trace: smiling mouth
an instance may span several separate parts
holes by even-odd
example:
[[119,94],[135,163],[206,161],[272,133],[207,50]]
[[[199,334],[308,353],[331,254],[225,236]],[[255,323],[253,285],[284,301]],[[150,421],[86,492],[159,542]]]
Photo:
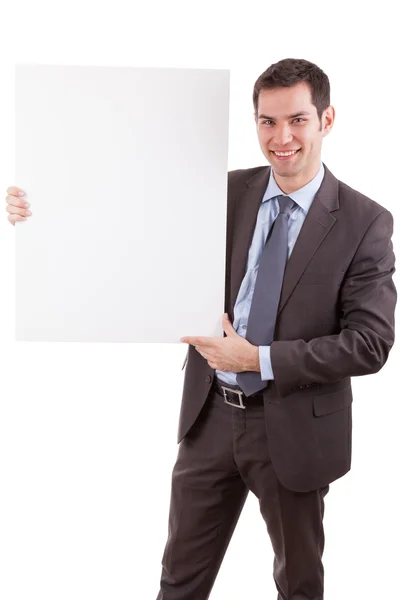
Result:
[[283,152],[279,152],[271,150],[271,151],[275,156],[280,157],[287,157],[292,156],[299,152],[300,150],[300,148],[296,150],[287,151]]

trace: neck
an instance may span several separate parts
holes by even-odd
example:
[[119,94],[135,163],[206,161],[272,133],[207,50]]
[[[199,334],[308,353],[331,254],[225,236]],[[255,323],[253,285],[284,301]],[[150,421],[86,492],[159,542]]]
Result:
[[317,164],[314,165],[305,171],[301,171],[297,174],[291,177],[283,177],[278,175],[274,169],[274,177],[277,184],[282,191],[287,195],[298,190],[308,184],[317,174],[319,170],[321,162],[319,159]]

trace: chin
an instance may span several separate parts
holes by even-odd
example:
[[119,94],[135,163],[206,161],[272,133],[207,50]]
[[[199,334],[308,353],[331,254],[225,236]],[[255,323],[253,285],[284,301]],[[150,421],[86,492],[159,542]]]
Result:
[[278,175],[283,177],[296,176],[304,170],[306,166],[302,161],[298,162],[297,161],[292,164],[286,164],[282,162],[278,161],[270,160],[270,164],[273,169]]
[[276,165],[278,166],[271,165],[275,173],[281,177],[290,177],[295,176],[299,173],[300,173],[302,169],[294,166],[290,167],[289,166],[285,167],[281,165]]

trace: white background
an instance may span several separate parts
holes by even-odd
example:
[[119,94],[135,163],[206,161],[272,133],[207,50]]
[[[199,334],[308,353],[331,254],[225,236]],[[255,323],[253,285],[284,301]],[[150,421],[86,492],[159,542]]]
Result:
[[[182,365],[186,345],[14,343],[14,228],[7,222],[5,210],[0,225],[0,333],[1,337],[0,418],[0,595],[4,600],[49,599],[156,599],[167,528],[170,476],[177,450],[176,433],[183,379]],[[397,87],[398,34],[389,1],[370,6],[362,2],[332,4],[287,2],[176,2],[140,4],[115,1],[111,4],[72,0],[61,3],[37,1],[31,4],[16,1],[2,9],[0,44],[1,77],[0,110],[1,152],[0,189],[4,190],[14,182],[14,61],[63,64],[201,67],[231,69],[229,169],[265,164],[256,139],[251,97],[254,80],[272,63],[286,57],[306,58],[317,63],[329,75],[337,118],[333,131],[324,141],[323,161],[338,178],[389,208],[399,222],[398,163],[399,125]],[[397,488],[399,451],[398,434],[399,413],[396,369],[400,359],[396,345],[386,366],[379,374],[353,379],[353,463],[351,472],[332,485],[326,500],[324,568],[327,600],[396,598],[399,525]],[[276,598],[269,540],[254,497],[249,496],[210,599]]]

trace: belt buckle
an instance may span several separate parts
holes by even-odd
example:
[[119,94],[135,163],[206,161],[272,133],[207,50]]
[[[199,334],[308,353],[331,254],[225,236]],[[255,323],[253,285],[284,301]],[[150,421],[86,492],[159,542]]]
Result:
[[[235,389],[225,387],[221,385],[222,391],[223,389],[224,398],[224,402],[229,405],[238,408],[244,409],[246,408],[242,401],[243,391],[239,390],[233,390]],[[227,395],[227,391],[233,392],[237,394],[239,398],[239,404],[236,404],[229,401]]]

